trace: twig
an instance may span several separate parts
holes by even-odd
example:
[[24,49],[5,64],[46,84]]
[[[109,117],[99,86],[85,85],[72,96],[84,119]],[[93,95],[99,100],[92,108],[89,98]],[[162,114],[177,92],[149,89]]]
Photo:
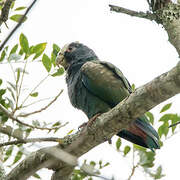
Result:
[[5,24],[8,19],[10,9],[11,5],[13,2],[14,1],[16,0],[6,0],[6,2],[5,2],[3,7],[1,11],[0,22],[0,27],[4,21]]
[[141,11],[139,12],[132,10],[117,6],[113,5],[109,5],[110,9],[110,11],[114,11],[118,13],[123,13],[128,15],[137,17],[147,19],[153,21],[151,20],[156,20],[156,16],[153,14],[149,12],[141,12]]
[[19,90],[18,87],[18,83],[16,80],[16,106],[15,110],[19,109],[18,108],[18,104],[21,93],[22,86],[25,73],[27,65],[27,61],[28,62],[26,59],[26,63],[24,65],[23,71],[20,84],[19,86]]
[[135,172],[135,170],[138,166],[138,164],[134,166],[133,166],[130,176],[129,175],[128,180],[132,180],[131,179]]
[[33,92],[49,77],[49,74],[39,82],[31,91],[23,101],[20,106],[21,108],[23,105]]
[[32,105],[40,102],[49,100],[55,97],[49,97],[47,98],[40,99],[38,100],[28,104],[21,107],[21,109],[24,108],[26,108]]
[[131,179],[135,172],[135,170],[138,166],[138,164],[135,165],[135,154],[134,145],[133,147],[133,159],[132,163],[133,165],[131,173],[128,178],[127,180],[131,180]]
[[27,9],[24,14],[20,19],[18,23],[12,30],[2,43],[0,47],[0,52],[2,50],[5,45],[14,33],[23,22],[25,17],[31,9],[36,2],[38,0],[34,0],[31,4]]
[[0,147],[5,146],[12,145],[23,144],[27,143],[42,142],[50,141],[53,142],[61,142],[62,140],[62,138],[53,137],[50,137],[46,138],[30,138],[21,140],[20,138],[20,140],[16,140],[8,142],[0,143]]
[[1,110],[11,119],[17,122],[18,123],[23,125],[34,129],[47,130],[52,131],[50,130],[55,130],[59,128],[63,127],[69,123],[67,121],[65,124],[58,126],[50,128],[45,127],[41,127],[35,126],[25,123],[21,121],[17,118],[13,116],[11,112],[10,112],[0,104],[0,110]]
[[177,122],[173,124],[170,125],[169,128],[173,127],[179,124],[180,124],[180,120],[179,122]]
[[61,94],[62,94],[63,90],[62,90],[57,94],[59,95],[55,96],[53,100],[48,103],[50,104],[48,104],[44,107],[40,109],[29,113],[23,114],[18,115],[18,117],[26,117],[34,114],[39,113],[45,110],[56,101]]

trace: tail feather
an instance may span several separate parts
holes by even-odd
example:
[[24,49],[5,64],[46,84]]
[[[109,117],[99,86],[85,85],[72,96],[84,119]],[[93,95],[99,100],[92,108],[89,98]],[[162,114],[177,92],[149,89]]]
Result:
[[121,131],[117,134],[118,136],[123,138],[135,144],[137,144],[144,147],[151,149],[153,152],[154,150],[155,149],[159,149],[160,147],[159,142],[159,138],[158,134],[155,130],[149,123],[144,120],[140,118],[138,118],[126,129]]

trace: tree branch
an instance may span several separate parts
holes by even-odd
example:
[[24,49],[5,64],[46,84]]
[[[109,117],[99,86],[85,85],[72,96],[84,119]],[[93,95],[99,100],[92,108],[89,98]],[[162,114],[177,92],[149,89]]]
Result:
[[152,3],[149,3],[150,9],[155,8],[154,11],[153,13],[147,12],[147,13],[130,10],[125,8],[112,5],[108,5],[110,6],[110,10],[113,11],[120,13],[123,13],[128,15],[146,19],[151,20],[155,20],[158,24],[162,24],[165,29],[167,32],[169,37],[169,41],[176,49],[180,57],[180,14],[180,4],[176,4],[169,1],[171,0],[165,0],[161,1],[157,0],[159,1],[152,1],[155,2],[155,6],[156,7],[151,7],[154,6]]
[[[62,138],[52,137],[43,138],[45,137],[41,138],[33,138],[23,139],[23,140],[21,139],[13,141],[6,142],[2,143],[0,143],[0,147],[11,145],[24,144],[28,143],[41,142],[48,142],[46,141],[53,142],[61,142],[62,140]],[[1,133],[1,129],[0,131]]]
[[64,127],[66,125],[67,125],[68,122],[62,125],[50,128],[46,127],[44,127],[34,126],[23,122],[16,117],[12,115],[12,113],[8,111],[5,107],[0,104],[0,110],[5,113],[8,117],[14,121],[16,121],[18,123],[31,128],[33,129],[48,130],[48,131],[55,130],[59,128]]
[[46,106],[40,109],[29,113],[23,114],[18,115],[18,117],[25,117],[35,114],[39,113],[45,110],[55,102],[62,93],[64,91],[62,90],[57,94],[59,95],[55,96],[53,100],[49,102]]
[[[97,118],[95,122],[91,126],[83,128],[82,130],[75,133],[75,134],[64,137],[62,143],[58,146],[53,146],[68,152],[74,156],[79,157],[86,153],[93,148],[109,139],[114,135],[121,130],[125,128],[135,119],[151,109],[160,103],[172,97],[180,92],[180,62],[174,68],[151,81],[143,86],[142,86],[137,89],[126,99],[108,112],[103,114]],[[67,164],[61,161],[57,161],[51,156],[50,156],[41,149],[36,152],[32,153],[30,157],[27,157],[24,161],[20,163],[7,175],[6,180],[10,180],[13,177],[19,178],[22,177],[22,172],[27,172],[23,176],[27,177],[31,176],[30,169],[34,174],[38,169],[46,167],[55,171],[53,177],[57,177],[55,176],[60,173],[63,168],[67,167]],[[46,147],[47,150],[53,147]],[[68,171],[70,173],[72,172]]]
[[16,0],[6,0],[3,7],[1,11],[0,22],[0,27],[4,21],[5,24],[8,19],[10,9],[11,5],[13,2],[14,1]]
[[156,16],[153,14],[149,12],[143,13],[145,12],[139,12],[128,9],[121,7],[113,5],[109,5],[110,9],[110,11],[114,11],[114,12],[126,14],[128,15],[137,17],[147,19],[153,21],[151,20],[156,20]]
[[31,4],[27,9],[24,14],[20,19],[18,23],[12,30],[10,33],[5,39],[0,46],[0,52],[4,47],[5,45],[14,33],[20,26],[23,22],[25,17],[31,9],[36,2],[38,0],[34,0]]

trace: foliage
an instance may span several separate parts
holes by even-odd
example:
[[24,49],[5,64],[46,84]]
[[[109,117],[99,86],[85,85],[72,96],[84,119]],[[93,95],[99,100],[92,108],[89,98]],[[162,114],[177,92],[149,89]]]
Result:
[[[0,104],[8,110],[14,115],[15,114],[23,121],[30,115],[21,112],[26,112],[26,107],[32,106],[40,101],[39,96],[40,92],[36,89],[49,77],[54,77],[61,76],[64,72],[63,68],[56,69],[55,61],[57,54],[60,50],[59,46],[53,43],[51,55],[49,57],[45,51],[47,46],[46,42],[39,43],[34,45],[30,44],[27,37],[22,33],[19,38],[19,43],[10,48],[7,46],[1,51],[0,58],[0,63],[8,63],[12,71],[14,78],[14,82],[7,82],[4,80],[0,79]],[[148,150],[137,145],[128,145],[122,140],[118,138],[115,144],[116,149],[122,158],[126,157],[130,158],[133,167],[132,172],[128,179],[130,180],[137,168],[149,175],[152,179],[160,179],[165,176],[161,165],[155,165],[156,153]],[[56,133],[61,123],[58,121],[51,124],[46,124],[46,122],[40,122],[36,120],[32,120],[31,122],[34,128],[25,125],[12,120],[4,113],[0,110],[0,118],[1,126],[6,127],[6,130],[13,136],[4,137],[4,139],[10,141],[15,139],[13,137],[27,138],[36,131],[36,127],[44,128],[49,127],[49,129],[56,127],[56,129],[47,131],[50,132]],[[145,114],[152,125],[158,124],[158,133],[163,147],[163,142],[169,137],[173,136],[177,132],[177,126],[173,126],[170,130],[169,125],[174,124],[180,121],[180,115],[173,113],[165,113],[172,107],[172,102],[163,106],[159,113],[162,114],[158,122],[150,111]],[[28,76],[27,67],[28,63],[31,63],[38,62],[42,64],[47,72],[47,76],[35,87],[27,92],[27,96],[24,98],[22,94],[26,91],[23,86],[23,82],[26,76]],[[3,147],[4,164],[6,162],[6,167],[12,168],[19,163],[21,159],[27,155],[27,146],[23,144],[16,145],[11,145]],[[87,165],[87,167],[91,167],[93,171],[96,170],[95,175],[100,175],[100,170],[110,165],[107,163],[103,163],[102,161],[96,162],[92,160],[89,163],[85,160],[82,166],[74,170],[72,178],[74,180],[81,180],[85,179],[92,180],[94,175],[90,175],[83,171],[83,165]],[[11,15],[8,19],[17,23],[18,23],[22,17],[24,11],[28,8],[24,6],[15,7],[15,0],[11,5]],[[14,64],[20,62],[24,64],[23,68],[14,66]],[[41,179],[38,174],[33,174],[37,179]],[[1,0],[0,11],[4,5]],[[27,104],[27,100],[29,100],[34,103]],[[135,84],[131,87],[135,90]],[[33,99],[37,99],[35,103]],[[26,21],[27,17],[23,20]]]
[[[3,124],[7,131],[12,132],[12,136],[9,136],[9,141],[13,139],[13,137],[25,138],[29,137],[31,133],[35,132],[37,128],[46,129],[48,126],[48,133],[52,131],[55,133],[60,129],[61,122],[52,122],[50,125],[45,122],[40,122],[33,119],[29,127],[24,124],[24,117],[32,115],[35,112],[31,112],[31,115],[21,112],[25,112],[28,107],[33,105],[44,99],[38,99],[39,93],[37,89],[49,76],[54,77],[62,75],[65,71],[61,68],[57,69],[55,63],[55,59],[60,48],[55,44],[53,44],[51,55],[50,59],[47,54],[43,54],[46,48],[47,43],[41,43],[31,46],[26,36],[21,32],[19,39],[19,43],[15,45],[11,48],[7,46],[1,53],[0,60],[1,63],[8,64],[11,70],[14,77],[14,81],[12,82],[7,81],[5,84],[1,78],[0,80],[0,104],[4,106],[8,111],[15,115],[19,118],[20,122],[16,121],[12,121],[3,111],[0,111],[0,115],[1,127]],[[25,89],[23,86],[24,78],[29,75],[27,68],[28,64],[33,62],[34,63],[40,63],[44,66],[47,71],[47,76],[32,89]],[[3,151],[4,155],[4,162],[7,162],[7,166],[11,167],[18,163],[26,155],[26,145],[22,144],[16,145],[18,146],[12,145],[5,147]],[[21,67],[13,66],[17,63],[24,64],[23,68]],[[28,100],[32,102],[36,98],[37,100],[30,104],[26,104]],[[38,174],[35,174],[33,177],[40,178]],[[41,112],[44,107],[43,107],[38,111]],[[23,97],[25,93],[27,96]],[[22,115],[23,119],[20,119]],[[7,139],[6,137],[3,138]]]

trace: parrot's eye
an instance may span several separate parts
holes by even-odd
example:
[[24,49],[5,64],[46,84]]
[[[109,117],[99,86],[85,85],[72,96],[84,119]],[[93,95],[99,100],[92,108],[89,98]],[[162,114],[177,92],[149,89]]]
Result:
[[72,52],[74,48],[73,47],[69,47],[67,50],[67,52]]

